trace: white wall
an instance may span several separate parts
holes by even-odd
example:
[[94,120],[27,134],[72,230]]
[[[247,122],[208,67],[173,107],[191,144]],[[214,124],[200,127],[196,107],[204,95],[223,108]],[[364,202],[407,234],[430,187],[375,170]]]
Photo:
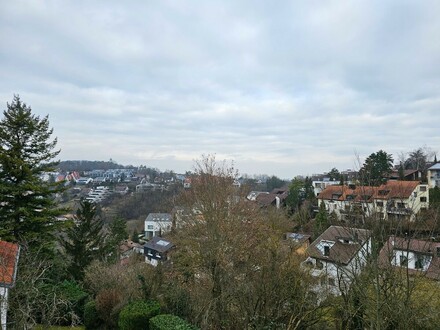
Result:
[[1,328],[2,330],[6,330],[7,319],[6,318],[7,314],[8,302],[8,288],[2,287],[0,287],[0,304],[1,324]]

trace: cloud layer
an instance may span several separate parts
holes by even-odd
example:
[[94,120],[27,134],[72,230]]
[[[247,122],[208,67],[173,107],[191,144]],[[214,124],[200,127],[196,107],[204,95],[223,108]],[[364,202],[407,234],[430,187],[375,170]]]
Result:
[[204,153],[216,153],[219,158],[234,159],[241,172],[274,174],[287,178],[303,174],[356,167],[356,153],[362,158],[382,148],[395,155],[426,145],[435,151],[440,150],[438,127],[440,120],[440,3],[436,1],[415,2],[411,1],[338,1],[285,1],[280,2],[244,1],[62,1],[11,1],[3,3],[0,13],[0,35],[2,39],[0,50],[0,99],[4,109],[15,92],[39,114],[48,114],[62,150],[61,159],[112,159],[125,164],[141,164],[179,171],[191,169],[192,161]]

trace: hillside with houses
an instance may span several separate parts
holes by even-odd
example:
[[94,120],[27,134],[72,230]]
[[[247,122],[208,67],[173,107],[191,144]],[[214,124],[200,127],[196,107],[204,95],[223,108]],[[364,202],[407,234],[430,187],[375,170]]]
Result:
[[[34,322],[52,324],[85,324],[87,328],[119,326],[123,312],[133,299],[158,302],[161,310],[199,328],[216,328],[241,329],[250,325],[258,329],[272,323],[275,328],[289,328],[293,319],[303,327],[314,329],[351,327],[360,322],[366,326],[401,324],[402,319],[413,325],[435,328],[436,314],[427,314],[423,306],[437,308],[440,250],[439,202],[438,163],[426,161],[424,168],[403,168],[391,165],[374,177],[370,176],[381,161],[365,162],[359,171],[339,171],[334,168],[329,172],[308,177],[297,177],[289,182],[268,176],[257,179],[233,176],[228,168],[218,167],[213,156],[209,156],[196,163],[196,171],[178,174],[145,167],[126,167],[119,165],[103,170],[104,162],[86,170],[71,168],[63,170],[64,163],[56,171],[40,173],[41,181],[62,186],[60,193],[53,194],[54,201],[67,211],[56,218],[65,228],[57,230],[57,250],[64,257],[57,262],[73,268],[71,273],[59,273],[59,305],[48,305],[55,313],[50,317],[35,316]],[[2,241],[1,253],[4,266],[2,276],[2,328],[15,321],[19,314],[12,309],[21,299],[19,294],[29,286],[19,270],[19,258],[32,262],[22,246]],[[387,306],[393,304],[393,309],[374,309],[377,303]],[[418,324],[421,315],[429,321]],[[273,181],[281,186],[272,188]],[[75,239],[80,232],[83,239]]]
[[[435,154],[425,147],[407,152],[397,165],[389,152],[380,150],[369,155],[357,171],[332,169],[325,173],[285,180],[272,175],[239,175],[232,165],[209,154],[194,162],[194,170],[179,174],[145,166],[124,166],[112,161],[50,161],[58,154],[46,118],[35,117],[16,95],[0,125],[0,297],[1,329],[21,329],[55,326],[84,327],[88,329],[386,329],[436,329],[439,323],[440,235],[440,167]],[[30,130],[23,133],[22,126]]]

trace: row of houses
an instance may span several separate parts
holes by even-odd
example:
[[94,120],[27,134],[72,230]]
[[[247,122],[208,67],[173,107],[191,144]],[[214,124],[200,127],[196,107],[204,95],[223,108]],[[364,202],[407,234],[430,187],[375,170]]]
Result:
[[[355,276],[359,275],[365,265],[371,253],[372,245],[371,231],[364,229],[335,226],[331,226],[314,241],[308,247],[306,251],[307,257],[302,263],[302,267],[308,271],[316,280],[314,291],[323,298],[328,294],[339,295],[348,290]],[[429,279],[440,280],[440,242],[394,236],[390,236],[381,249],[378,258],[378,264],[383,270],[390,267],[403,270],[411,275],[422,275]]]

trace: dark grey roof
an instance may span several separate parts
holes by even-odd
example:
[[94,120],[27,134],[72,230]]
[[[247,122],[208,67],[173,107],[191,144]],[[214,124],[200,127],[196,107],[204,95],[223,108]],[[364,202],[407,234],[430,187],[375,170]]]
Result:
[[[371,234],[370,230],[337,226],[330,226],[327,230],[322,233],[309,247],[307,251],[310,256],[316,258],[325,260],[336,263],[348,264],[369,238]],[[317,246],[323,241],[325,241],[334,243],[330,249],[328,256],[325,256]],[[350,241],[350,243],[344,243],[344,239]]]
[[156,236],[151,239],[151,240],[144,244],[144,247],[147,248],[160,252],[166,252],[171,249],[174,245],[173,243],[161,237]]
[[171,214],[167,213],[151,213],[147,216],[146,221],[172,221],[172,217]]

